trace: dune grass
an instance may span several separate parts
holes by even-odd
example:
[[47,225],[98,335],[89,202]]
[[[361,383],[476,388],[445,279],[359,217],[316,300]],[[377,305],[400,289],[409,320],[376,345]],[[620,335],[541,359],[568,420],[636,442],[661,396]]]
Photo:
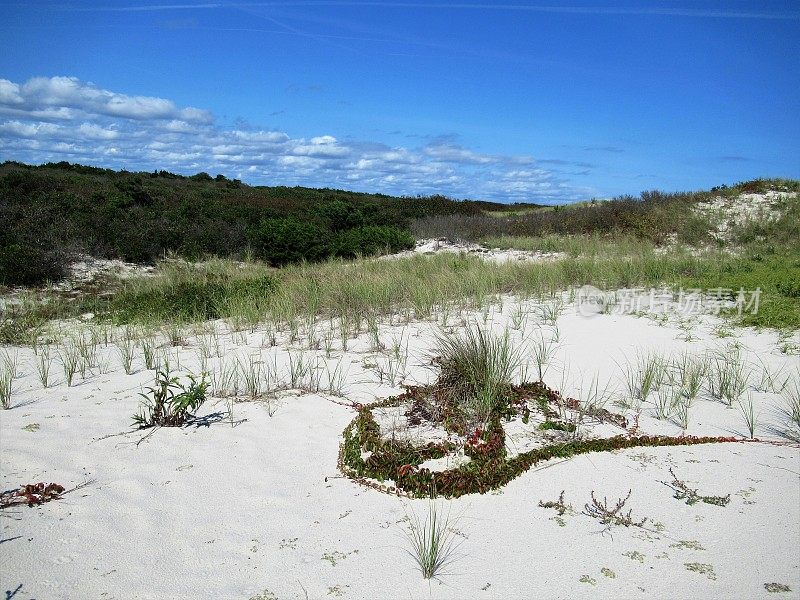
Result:
[[139,324],[153,327],[168,324],[184,324],[212,319],[228,319],[235,330],[251,329],[266,321],[291,324],[292,330],[319,317],[338,319],[345,325],[343,332],[360,332],[367,321],[378,315],[411,318],[429,318],[437,308],[453,303],[480,309],[493,296],[506,293],[538,298],[552,298],[570,288],[587,284],[603,289],[666,286],[675,290],[724,288],[732,299],[741,287],[748,291],[761,288],[759,314],[731,315],[746,325],[785,328],[800,328],[800,293],[787,282],[800,281],[800,252],[781,255],[735,256],[716,251],[694,254],[679,249],[662,255],[642,245],[634,255],[626,252],[573,256],[546,263],[516,262],[493,264],[472,256],[448,255],[416,256],[400,260],[338,259],[313,264],[303,263],[275,269],[259,262],[239,262],[220,259],[195,263],[169,260],[159,265],[154,275],[123,280],[112,287],[112,297],[90,296],[67,302],[58,295],[13,306],[0,316],[0,344],[32,343],[33,335],[42,331],[50,319],[74,317],[86,311],[117,324]]
[[0,408],[5,409],[11,408],[11,399],[13,391],[13,381],[17,375],[17,356],[6,352],[0,353]]
[[441,334],[437,337],[434,355],[440,364],[439,388],[448,402],[458,407],[474,422],[484,425],[503,402],[511,387],[513,378],[521,363],[520,351],[514,348],[508,335],[498,336],[478,326],[467,327],[462,336]]
[[443,574],[443,570],[454,560],[458,543],[452,530],[452,525],[449,513],[443,515],[435,500],[430,500],[427,516],[422,519],[412,510],[406,535],[412,550],[406,550],[415,561],[425,579],[436,579]]
[[587,234],[567,235],[547,234],[539,236],[527,236],[501,235],[484,237],[479,241],[488,248],[513,249],[546,253],[564,253],[572,257],[587,256],[633,256],[654,251],[655,245],[652,241],[639,238],[629,233],[617,232],[610,234],[596,232]]

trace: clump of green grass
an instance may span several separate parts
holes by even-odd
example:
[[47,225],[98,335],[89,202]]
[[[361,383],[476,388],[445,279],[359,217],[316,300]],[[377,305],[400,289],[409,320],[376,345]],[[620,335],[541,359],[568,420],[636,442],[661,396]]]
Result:
[[116,343],[116,347],[124,372],[128,375],[133,374],[133,364],[135,344],[127,331]]
[[655,396],[654,407],[655,417],[661,420],[666,420],[672,415],[674,409],[680,402],[681,393],[680,389],[667,386],[658,389]]
[[51,382],[50,379],[50,371],[52,362],[51,353],[51,349],[49,345],[45,345],[38,348],[35,361],[35,366],[39,380],[43,388],[48,388]]
[[718,352],[712,357],[708,379],[709,391],[712,397],[721,401],[732,407],[741,397],[747,389],[749,383],[750,371],[742,357],[741,352],[737,347],[732,346]]
[[3,353],[0,357],[0,407],[7,409],[11,408],[11,398],[13,391],[13,381],[16,375],[16,364],[15,359],[11,357],[8,353]]
[[73,383],[75,375],[81,362],[81,355],[79,347],[74,339],[68,339],[59,349],[59,356],[61,360],[66,382],[71,387]]
[[153,277],[128,279],[114,296],[109,309],[116,321],[122,323],[159,323],[194,322],[227,317],[239,317],[257,310],[258,305],[263,307],[262,315],[266,312],[266,300],[274,289],[275,283],[268,267],[259,263],[248,263],[246,269],[231,261],[215,260],[197,264],[179,261],[164,263]]
[[505,400],[512,385],[514,375],[520,365],[520,352],[513,348],[508,334],[498,336],[477,325],[467,327],[463,335],[452,335],[440,334],[437,338],[434,351],[440,366],[440,373],[436,386],[447,398],[446,402],[460,409],[476,421],[486,422]]
[[143,357],[143,361],[147,370],[155,370],[157,367],[157,342],[154,337],[146,336],[141,341],[141,348]]
[[488,248],[512,249],[544,253],[564,253],[572,257],[621,256],[635,255],[653,250],[655,246],[651,241],[639,239],[632,235],[621,233],[604,234],[596,233],[571,235],[547,234],[539,236],[522,236],[504,235],[484,237],[479,241]]
[[777,410],[781,423],[776,429],[777,433],[782,436],[795,441],[800,441],[800,370],[799,368],[794,379],[787,381],[781,394],[781,404]]
[[640,407],[642,402],[647,400],[651,393],[659,390],[663,383],[666,373],[667,363],[663,356],[657,353],[651,352],[639,355],[634,366],[629,363],[622,367],[627,394],[635,402],[634,407]]
[[739,408],[748,430],[750,439],[754,439],[755,435],[755,431],[758,424],[758,415],[755,410],[753,402],[752,396],[748,395],[746,399],[739,399]]
[[697,398],[702,389],[703,383],[708,373],[708,360],[704,357],[694,356],[686,352],[673,359],[671,367],[671,372],[674,376],[672,381],[673,385],[679,385],[683,393],[688,399],[690,403]]
[[412,550],[405,550],[415,561],[425,579],[435,579],[444,574],[444,570],[455,558],[454,554],[458,546],[451,525],[449,512],[444,516],[434,500],[430,500],[426,517],[422,519],[412,510],[406,535]]

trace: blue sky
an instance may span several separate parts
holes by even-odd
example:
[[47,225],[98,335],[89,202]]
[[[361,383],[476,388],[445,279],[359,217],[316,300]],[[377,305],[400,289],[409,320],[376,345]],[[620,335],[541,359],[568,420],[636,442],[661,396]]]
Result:
[[0,159],[38,163],[57,159],[132,170],[223,173],[250,183],[321,186],[412,195],[434,193],[509,201],[559,202],[655,189],[697,189],[762,176],[800,177],[800,5],[783,0],[651,2],[634,1],[473,3],[469,2],[249,2],[166,0],[161,2],[44,0],[34,3],[0,3]]

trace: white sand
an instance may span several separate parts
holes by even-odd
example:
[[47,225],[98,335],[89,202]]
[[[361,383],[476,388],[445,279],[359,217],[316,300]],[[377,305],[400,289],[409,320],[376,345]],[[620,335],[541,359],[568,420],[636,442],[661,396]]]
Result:
[[491,249],[477,243],[452,241],[446,238],[438,238],[436,239],[423,239],[417,241],[414,248],[406,251],[380,257],[381,260],[392,260],[421,254],[428,255],[443,253],[449,253],[471,255],[476,255],[490,262],[501,263],[520,261],[525,262],[539,262],[555,260],[564,257],[565,253],[555,252],[544,252],[509,249]]
[[[335,464],[342,431],[355,415],[343,399],[317,394],[286,394],[268,410],[263,403],[242,402],[233,405],[234,428],[226,418],[207,427],[161,428],[136,447],[144,432],[105,437],[129,429],[140,391],[153,380],[137,355],[134,375],[123,374],[114,347],[108,348],[112,369],[67,388],[57,360],[52,365],[57,385],[44,391],[36,377],[30,349],[18,349],[22,376],[15,381],[14,409],[0,412],[0,456],[3,490],[42,480],[71,487],[91,478],[91,485],[40,507],[5,511],[1,520],[0,571],[4,591],[22,586],[15,598],[315,598],[800,598],[800,449],[785,443],[740,443],[636,449],[582,456],[538,466],[495,492],[447,501],[460,543],[457,559],[437,583],[423,580],[405,549],[405,516],[411,509],[422,515],[427,502],[402,500],[358,485],[340,475]],[[699,353],[737,340],[755,369],[762,361],[775,371],[796,372],[800,358],[780,353],[776,333],[734,330],[735,338],[718,339],[712,331],[721,321],[709,316],[693,318],[690,343],[674,315],[667,321],[616,314],[583,317],[568,305],[559,320],[560,346],[544,380],[578,398],[594,380],[622,393],[620,365],[646,351]],[[376,371],[364,366],[388,359],[370,350],[366,334],[341,352],[337,336],[330,360],[319,350],[323,376],[338,365],[346,375],[347,399],[366,402],[402,391],[379,382]],[[427,383],[436,376],[428,361],[435,322],[381,327],[383,343],[402,339],[408,346],[407,382]],[[690,411],[689,435],[747,435],[740,411],[702,396]],[[648,518],[647,529],[615,527],[603,535],[600,522],[580,513],[593,492],[612,501],[631,491],[633,517]],[[288,344],[261,350],[262,333],[248,334],[246,345],[225,338],[223,355],[261,353],[274,359],[285,379],[288,368]],[[706,495],[732,495],[729,506],[687,505],[660,482],[672,480],[668,468]],[[779,395],[750,390],[761,422],[756,435],[769,440]],[[553,334],[525,301],[525,325],[510,332],[515,341]],[[502,313],[496,305],[486,317],[497,332],[509,326],[520,301],[504,297]],[[647,403],[640,421],[641,432],[680,435],[677,424],[654,419]],[[575,511],[557,522],[555,510],[537,507],[540,500],[555,500],[562,490]],[[199,371],[196,340],[175,350],[184,369]],[[227,413],[226,400],[211,400],[200,414]],[[764,583],[788,584],[791,593],[767,593]],[[215,368],[221,359],[211,357],[208,368]]]
[[724,242],[730,241],[732,227],[741,226],[752,221],[764,222],[776,219],[782,214],[786,202],[797,198],[797,192],[783,192],[772,190],[764,193],[754,193],[740,194],[735,197],[718,196],[708,202],[697,203],[694,207],[695,212],[711,219],[714,229],[709,233],[715,238]]

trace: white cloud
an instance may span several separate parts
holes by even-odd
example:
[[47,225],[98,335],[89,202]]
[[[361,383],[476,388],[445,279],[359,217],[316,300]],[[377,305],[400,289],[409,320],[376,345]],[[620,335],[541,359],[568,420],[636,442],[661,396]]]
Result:
[[343,142],[329,134],[294,138],[285,132],[244,128],[225,129],[216,123],[211,112],[197,108],[176,106],[171,100],[155,97],[130,95],[106,90],[73,77],[37,77],[20,84],[0,78],[0,153],[4,158],[33,163],[62,160],[133,170],[165,169],[183,173],[220,172],[255,183],[336,187],[397,194],[442,193],[457,197],[488,198],[517,201],[564,200],[584,196],[525,155],[508,156],[484,154],[456,144],[453,136],[440,138],[421,148],[391,147],[371,141]]
[[24,102],[19,92],[19,86],[11,81],[4,79],[0,79],[0,104],[13,105],[21,104]]
[[[5,80],[0,80],[0,107],[36,112],[53,107],[60,109],[76,109],[88,115],[103,115],[128,119],[146,120],[157,119],[177,119],[197,123],[210,123],[214,120],[211,112],[191,107],[178,109],[173,102],[161,98],[145,96],[132,96],[101,89],[91,83],[81,81],[74,77],[34,77],[21,85]],[[54,118],[71,118],[75,112],[61,112],[51,113]]]
[[23,138],[51,137],[59,132],[61,127],[47,123],[34,123],[24,122],[17,120],[3,122],[0,126],[0,133],[6,134]]
[[103,140],[109,140],[119,137],[119,132],[112,127],[106,128],[90,123],[83,123],[78,127],[77,132],[88,139]]
[[488,155],[480,154],[454,144],[449,144],[439,143],[426,146],[424,150],[427,155],[437,160],[456,163],[475,164],[488,164],[498,162],[499,158]]

